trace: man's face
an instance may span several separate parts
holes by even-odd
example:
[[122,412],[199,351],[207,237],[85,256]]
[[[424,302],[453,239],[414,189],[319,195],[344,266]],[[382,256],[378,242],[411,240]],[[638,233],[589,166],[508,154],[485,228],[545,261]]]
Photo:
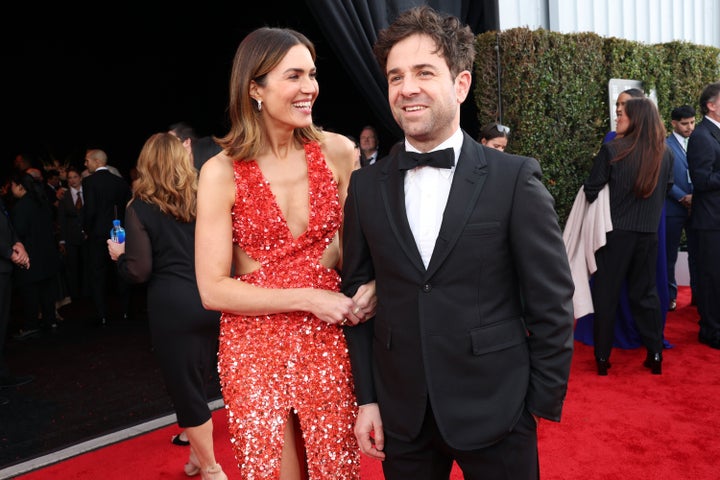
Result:
[[67,173],[67,177],[68,185],[73,188],[76,189],[80,188],[81,182],[81,177],[78,172],[74,171],[71,171]]
[[52,186],[58,188],[61,184],[59,175],[57,176],[51,176],[47,178],[47,183]]
[[713,98],[707,103],[708,111],[707,117],[708,116],[716,121],[720,122],[720,93]]
[[94,173],[97,168],[97,161],[90,157],[86,157],[85,160],[84,164],[90,173]]
[[680,135],[686,138],[690,137],[695,127],[695,120],[694,116],[689,118],[684,118],[680,120],[670,120],[674,131]]
[[429,36],[416,34],[404,39],[395,44],[389,52],[387,60],[387,72],[389,105],[396,121],[403,130],[408,141],[421,151],[428,151],[448,138],[459,128],[460,106],[467,96],[471,81],[470,72],[464,71],[453,78],[444,58],[435,52],[437,46]]
[[360,147],[362,151],[372,151],[377,150],[377,139],[374,133],[371,129],[363,129],[360,135]]

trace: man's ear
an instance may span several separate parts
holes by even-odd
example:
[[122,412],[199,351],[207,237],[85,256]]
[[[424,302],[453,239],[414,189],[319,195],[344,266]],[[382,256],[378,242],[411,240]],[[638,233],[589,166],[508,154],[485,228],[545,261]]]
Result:
[[455,87],[456,95],[458,99],[459,103],[463,103],[467,97],[469,93],[471,87],[472,77],[470,72],[466,70],[461,71],[455,79]]

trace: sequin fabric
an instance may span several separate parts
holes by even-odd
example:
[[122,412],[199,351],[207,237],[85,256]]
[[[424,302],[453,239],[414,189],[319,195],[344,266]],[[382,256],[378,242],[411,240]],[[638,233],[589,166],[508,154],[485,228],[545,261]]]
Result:
[[[250,317],[223,313],[221,320],[219,372],[233,449],[244,480],[278,479],[284,429],[290,410],[298,415],[305,445],[310,480],[359,480],[359,452],[353,433],[356,409],[349,358],[342,329],[320,320],[309,312],[297,312]],[[335,181],[318,144],[313,142],[305,145],[309,187],[309,222],[307,230],[298,237],[293,238],[269,185],[255,161],[239,161],[234,164],[236,198],[232,213],[234,243],[262,265],[259,269],[237,279],[267,288],[289,288],[308,287],[339,291],[339,277],[336,271],[322,266],[319,260],[337,232],[343,218]]]

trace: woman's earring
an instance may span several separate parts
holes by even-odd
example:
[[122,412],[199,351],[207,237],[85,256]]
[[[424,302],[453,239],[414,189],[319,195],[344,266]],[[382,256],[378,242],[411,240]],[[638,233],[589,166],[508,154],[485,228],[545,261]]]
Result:
[[262,100],[258,99],[256,100],[257,104],[258,111],[261,111],[262,109]]

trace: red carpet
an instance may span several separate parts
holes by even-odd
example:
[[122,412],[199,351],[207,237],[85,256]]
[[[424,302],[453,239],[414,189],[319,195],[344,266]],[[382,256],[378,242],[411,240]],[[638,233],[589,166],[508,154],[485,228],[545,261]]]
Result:
[[[539,430],[541,477],[545,480],[603,480],[607,479],[666,480],[713,480],[719,478],[720,435],[720,352],[697,342],[697,311],[689,304],[689,290],[683,287],[678,298],[678,310],[668,315],[664,336],[675,347],[664,352],[663,376],[653,376],[641,365],[645,355],[644,349],[627,350],[613,349],[612,367],[607,377],[596,376],[592,347],[576,342],[568,395],[561,423],[542,421]],[[68,460],[16,478],[22,480],[76,479],[132,480],[187,479],[182,470],[188,449],[172,445],[169,438],[179,430],[172,425]],[[217,457],[231,480],[240,480],[228,442],[224,409],[214,412]],[[383,478],[379,463],[363,458],[361,480],[378,480]],[[462,480],[462,475],[455,470],[451,480]]]

